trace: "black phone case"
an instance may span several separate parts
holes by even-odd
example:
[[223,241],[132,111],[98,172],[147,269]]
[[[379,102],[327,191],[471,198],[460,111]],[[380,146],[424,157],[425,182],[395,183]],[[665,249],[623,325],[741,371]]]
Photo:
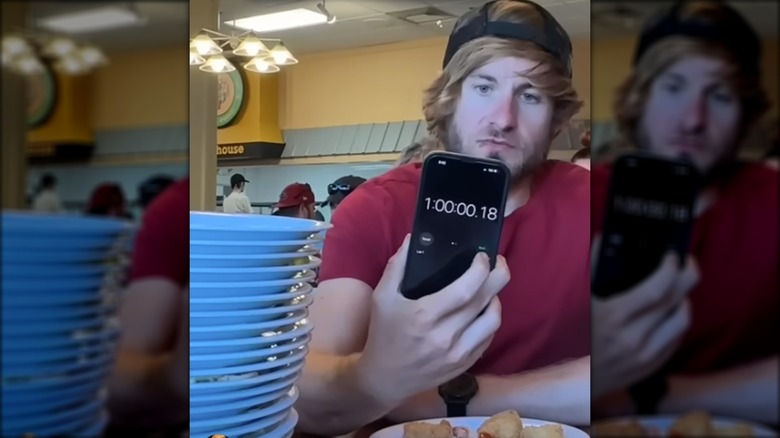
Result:
[[[678,166],[682,165],[687,167],[692,178],[689,196],[685,201],[690,212],[689,219],[685,224],[678,226],[675,235],[666,243],[669,249],[673,250],[678,254],[681,264],[684,263],[689,249],[693,222],[693,212],[700,176],[697,171],[691,164],[684,161],[668,160],[640,152],[636,152],[619,157],[616,161],[612,175],[619,175],[618,171],[625,172],[623,168],[627,166],[628,160],[635,160],[656,165],[660,164],[672,166]],[[611,290],[604,287],[605,281],[611,272],[615,272],[619,268],[610,265],[612,259],[605,257],[605,252],[608,248],[608,243],[603,240],[597,256],[597,263],[592,283],[592,295],[604,298],[618,294],[620,291]],[[615,227],[616,218],[609,214],[609,206],[602,231],[602,236],[608,236]],[[608,205],[610,205],[617,192],[617,187],[623,182],[614,178],[610,181]],[[638,255],[625,250],[620,257],[629,260],[643,260]],[[630,236],[626,236],[626,240],[634,239],[647,234],[642,230],[636,230],[632,228]],[[641,270],[651,272],[661,263],[660,257],[652,266],[643,266]],[[644,278],[635,278],[636,283]]]
[[[496,223],[496,227],[494,243],[492,247],[494,250],[488,254],[490,261],[490,266],[491,270],[495,268],[498,248],[500,244],[501,234],[503,227],[505,212],[505,205],[508,194],[510,182],[510,172],[506,165],[498,160],[479,158],[457,153],[440,151],[429,153],[423,162],[421,180],[418,191],[414,222],[411,237],[413,242],[419,237],[421,233],[419,221],[420,212],[424,209],[423,204],[424,200],[428,169],[432,160],[439,158],[443,156],[451,159],[455,159],[473,165],[481,166],[483,165],[496,166],[502,170],[504,177],[504,182],[502,190],[502,201],[498,208],[498,217]],[[406,265],[404,278],[401,285],[401,293],[405,298],[415,300],[439,291],[432,290],[420,295],[412,295],[409,290],[407,275],[412,258],[408,256]],[[412,246],[411,244],[408,251],[412,252]],[[462,275],[466,271],[460,272],[458,276]],[[471,260],[469,260],[467,265],[470,264]],[[464,233],[469,232],[464,229]]]

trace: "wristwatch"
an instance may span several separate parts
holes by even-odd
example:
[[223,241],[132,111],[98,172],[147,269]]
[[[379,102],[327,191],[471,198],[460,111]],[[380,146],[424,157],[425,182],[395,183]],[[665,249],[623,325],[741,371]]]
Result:
[[476,377],[468,373],[464,373],[446,383],[439,386],[438,391],[439,395],[445,403],[447,412],[447,417],[463,417],[467,416],[467,407],[470,401],[478,393],[478,383]]
[[633,401],[638,415],[653,415],[657,414],[659,404],[667,395],[669,388],[668,381],[664,373],[659,372],[633,385],[628,388],[628,394]]

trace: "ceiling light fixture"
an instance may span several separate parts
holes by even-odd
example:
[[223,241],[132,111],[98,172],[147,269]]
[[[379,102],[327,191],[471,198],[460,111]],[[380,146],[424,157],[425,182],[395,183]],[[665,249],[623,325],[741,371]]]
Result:
[[32,75],[40,73],[44,69],[46,64],[52,64],[54,68],[62,73],[70,75],[84,74],[108,63],[102,51],[91,45],[80,44],[69,37],[58,35],[41,34],[30,31],[20,31],[2,37],[2,67],[23,75]]
[[[200,33],[190,41],[190,52],[189,65],[198,66],[201,71],[212,73],[224,73],[236,70],[236,68],[231,60],[235,61],[237,57],[252,58],[242,65],[244,69],[256,73],[274,73],[280,71],[279,66],[295,64],[299,62],[279,39],[261,38],[251,31],[236,35],[228,35],[208,29],[202,29]],[[272,43],[273,49],[269,49],[267,43]]]
[[318,9],[326,11],[321,13],[307,9],[301,8],[273,13],[254,16],[233,20],[226,23],[234,27],[259,33],[292,29],[327,23],[330,20],[335,18],[327,12],[322,4],[318,4]]
[[36,21],[38,26],[53,32],[72,34],[79,34],[97,32],[109,29],[140,25],[145,22],[144,18],[136,11],[130,8],[112,7],[99,8],[42,18]]
[[322,2],[317,4],[317,8],[322,14],[326,16],[326,21],[329,25],[330,24],[334,23],[336,20],[336,16],[330,13],[331,12],[327,9],[325,4],[327,0],[322,0]]

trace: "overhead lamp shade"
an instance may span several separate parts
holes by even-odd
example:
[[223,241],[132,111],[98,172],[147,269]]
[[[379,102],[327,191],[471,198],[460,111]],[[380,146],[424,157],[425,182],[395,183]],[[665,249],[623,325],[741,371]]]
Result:
[[82,48],[78,50],[78,55],[86,66],[90,68],[101,66],[106,64],[107,62],[106,58],[100,50],[95,47],[91,46],[87,46]]
[[12,62],[12,67],[17,71],[25,75],[34,75],[40,73],[44,71],[44,66],[38,57],[28,54],[19,57]]
[[70,75],[78,75],[86,73],[89,69],[85,62],[79,56],[75,55],[64,56],[55,63],[55,69],[63,73]]
[[276,65],[289,65],[296,64],[299,62],[284,45],[284,44],[280,42],[272,49],[270,55],[273,59]]
[[204,64],[206,61],[203,57],[199,55],[197,51],[195,49],[191,49],[189,52],[189,62],[190,66],[196,66]]
[[209,57],[204,64],[198,68],[202,71],[212,73],[226,73],[231,72],[236,70],[235,66],[232,65],[224,56],[220,55],[216,55]]
[[17,35],[9,35],[2,38],[2,53],[5,59],[13,59],[14,57],[23,55],[32,52],[31,47],[25,39]]
[[49,41],[44,48],[44,54],[55,57],[65,57],[72,54],[77,51],[77,46],[73,40],[63,37],[56,37]]
[[250,35],[245,38],[233,52],[234,55],[249,57],[266,56],[270,54],[270,51],[266,45],[258,38],[253,35]]
[[190,48],[195,49],[200,56],[204,56],[215,55],[219,54],[223,52],[222,48],[210,37],[208,35],[201,33],[193,39],[190,43]]
[[244,65],[244,69],[257,73],[275,73],[280,71],[280,69],[274,62],[272,57],[266,56],[259,56],[254,58]]

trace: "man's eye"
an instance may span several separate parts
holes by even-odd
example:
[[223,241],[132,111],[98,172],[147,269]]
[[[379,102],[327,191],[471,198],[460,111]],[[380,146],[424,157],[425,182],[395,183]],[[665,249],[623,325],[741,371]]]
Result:
[[531,93],[525,92],[527,93],[523,93],[521,97],[524,102],[529,103],[538,103],[541,101],[541,97],[532,93]]
[[485,95],[491,92],[492,91],[492,87],[488,85],[478,85],[474,87],[476,91],[480,94]]

